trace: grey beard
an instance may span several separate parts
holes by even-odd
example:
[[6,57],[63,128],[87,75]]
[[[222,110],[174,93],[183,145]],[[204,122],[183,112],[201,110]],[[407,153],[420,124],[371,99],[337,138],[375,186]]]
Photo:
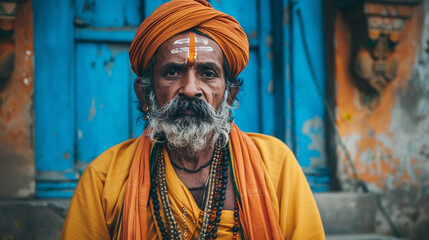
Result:
[[150,136],[153,141],[158,137],[165,137],[169,147],[185,152],[190,156],[194,156],[201,152],[209,144],[214,145],[219,137],[222,136],[224,145],[228,144],[228,135],[230,131],[229,110],[231,107],[227,102],[229,91],[226,90],[222,102],[217,112],[211,105],[204,101],[199,102],[198,112],[192,115],[181,114],[177,112],[183,105],[179,106],[180,98],[175,98],[162,107],[157,106],[153,92],[151,93],[152,109],[149,120],[152,128]]

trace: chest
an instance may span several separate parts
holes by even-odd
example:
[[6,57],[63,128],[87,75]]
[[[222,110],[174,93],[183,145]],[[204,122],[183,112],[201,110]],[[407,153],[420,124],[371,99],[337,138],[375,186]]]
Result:
[[[205,201],[208,196],[208,185],[209,168],[201,170],[203,171],[196,173],[188,173],[175,169],[176,173],[179,178],[190,192],[192,195],[195,202],[200,209],[204,209]],[[233,184],[232,179],[232,174],[229,168],[228,170],[228,178],[227,187],[225,195],[225,199],[223,209],[226,210],[234,210],[235,197],[235,193]]]

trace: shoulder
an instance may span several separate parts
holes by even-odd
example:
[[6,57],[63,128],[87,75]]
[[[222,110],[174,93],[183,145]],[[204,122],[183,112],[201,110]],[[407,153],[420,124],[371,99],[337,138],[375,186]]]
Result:
[[302,171],[300,166],[293,153],[289,147],[284,143],[280,140],[272,136],[262,134],[254,133],[246,133],[253,141],[260,152],[265,169],[266,176],[272,183],[275,188],[276,188],[283,184],[282,181],[294,181],[302,175]]
[[285,143],[284,143],[280,140],[272,136],[267,135],[258,133],[246,133],[246,135],[247,135],[252,138],[252,139],[256,144],[257,145],[261,147],[268,148],[273,149],[271,150],[286,151],[286,152],[290,151],[289,147],[287,147]]
[[111,147],[100,155],[89,164],[82,175],[76,188],[74,193],[63,229],[62,237],[73,239],[110,239],[109,233],[114,227],[121,210],[130,167],[134,155],[140,138],[126,141]]
[[81,177],[73,195],[63,227],[60,239],[110,239],[110,233],[120,212],[122,204],[121,189],[124,189],[125,184],[125,180],[128,176],[128,170],[131,159],[127,159],[127,155],[135,152],[136,139],[131,139],[110,148],[101,154],[88,165]]
[[120,169],[124,170],[129,168],[131,164],[133,156],[137,147],[139,137],[134,139],[131,139],[124,142],[118,144],[108,149],[92,161],[88,166],[85,171],[89,171],[95,173],[99,176],[102,181],[104,181],[109,172],[113,169]]
[[280,140],[272,136],[256,133],[246,133],[254,142],[262,156],[264,162],[267,166],[267,163],[281,164],[288,159],[293,159],[295,162],[296,160],[294,156],[293,153],[287,145]]
[[324,239],[324,233],[317,207],[311,191],[306,179],[292,151],[281,141],[274,137],[261,134],[250,133],[246,133],[253,141],[259,150],[264,164],[265,177],[268,190],[270,194],[273,206],[279,220],[279,224],[286,239]]

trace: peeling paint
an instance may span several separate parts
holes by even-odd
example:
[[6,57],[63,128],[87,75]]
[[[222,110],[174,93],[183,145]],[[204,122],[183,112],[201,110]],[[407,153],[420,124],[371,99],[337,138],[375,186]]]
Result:
[[270,52],[267,52],[267,56],[268,60],[272,61],[273,59],[273,55],[272,51],[268,51]]
[[273,42],[273,38],[271,34],[267,36],[266,36],[265,40],[265,44],[266,48],[270,49],[271,47],[272,49]]
[[[107,72],[109,77],[112,77],[112,70],[114,66],[116,56],[118,53],[122,53],[127,52],[126,47],[125,49],[123,45],[113,44],[108,44],[106,45],[108,50],[111,51],[111,57],[108,59],[104,61],[104,71]],[[101,53],[101,50],[99,48],[98,53],[98,57]]]
[[270,80],[268,84],[267,90],[269,94],[270,93],[273,94],[274,92],[274,81],[272,80]]
[[117,44],[107,44],[107,47],[111,52],[112,53],[110,61],[113,61],[117,54],[119,53],[128,52],[128,48],[125,47],[125,46]]
[[325,159],[326,159],[325,154],[324,123],[320,116],[315,116],[315,118],[305,121],[302,128],[302,133],[306,135],[311,139],[311,143],[308,146],[308,150],[318,152],[320,155],[316,157],[313,156],[310,158],[311,166],[315,167],[322,166],[326,166]]
[[82,8],[82,12],[91,11],[95,11],[96,3],[95,1],[90,1],[86,0]]
[[104,64],[104,69],[108,74],[110,78],[112,75],[112,69],[114,65],[114,60],[112,57],[109,61],[105,61]]
[[34,180],[30,182],[29,182],[27,186],[25,187],[20,188],[16,194],[19,197],[26,197],[32,194],[34,194],[35,185],[35,181]]
[[287,5],[283,8],[282,21],[282,25],[289,25],[290,23],[290,6],[289,4]]
[[70,153],[67,152],[63,154],[63,159],[66,160],[70,158]]
[[91,122],[92,122],[93,119],[96,113],[95,101],[94,97],[91,101],[91,106],[89,110],[88,121]]
[[258,37],[258,32],[257,30],[253,30],[248,33],[250,34],[247,34],[247,35],[249,42],[250,42]]

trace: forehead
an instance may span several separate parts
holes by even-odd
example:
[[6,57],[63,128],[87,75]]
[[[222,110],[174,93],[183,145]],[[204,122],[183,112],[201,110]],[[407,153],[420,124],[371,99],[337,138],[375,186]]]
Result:
[[191,32],[186,32],[177,35],[171,38],[166,41],[159,47],[158,51],[158,55],[161,59],[166,58],[173,61],[187,61],[189,51],[195,51],[196,55],[196,61],[202,62],[206,60],[217,61],[221,64],[223,61],[223,53],[221,49],[217,43],[211,39],[207,37],[194,33],[194,41],[190,40]]

